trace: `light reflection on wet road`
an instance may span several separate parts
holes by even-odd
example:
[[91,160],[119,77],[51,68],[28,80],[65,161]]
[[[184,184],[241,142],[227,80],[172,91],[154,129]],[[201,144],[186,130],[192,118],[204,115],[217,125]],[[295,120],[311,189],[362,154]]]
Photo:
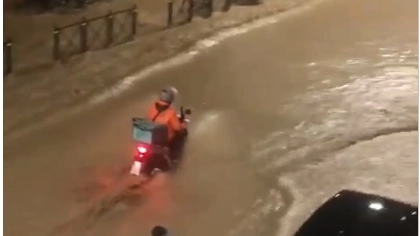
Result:
[[[365,190],[369,189],[411,202],[417,201],[417,98],[418,94],[417,43],[417,2],[413,0],[355,0],[351,1],[329,1],[315,9],[289,18],[281,22],[232,39],[199,56],[196,60],[183,66],[159,73],[122,96],[51,128],[5,146],[5,155],[15,157],[5,161],[5,235],[48,235],[53,230],[53,235],[144,235],[155,224],[167,224],[179,235],[240,235],[244,236],[273,235],[279,232],[289,235],[314,207],[331,194],[345,187]],[[110,198],[120,186],[121,170],[131,159],[130,119],[135,113],[139,114],[153,98],[154,92],[165,84],[174,84],[181,93],[180,102],[194,109],[189,140],[181,168],[174,176],[160,176],[133,196],[122,198]],[[80,210],[91,204],[95,210],[86,215],[78,215]],[[105,215],[94,214],[104,209]]]

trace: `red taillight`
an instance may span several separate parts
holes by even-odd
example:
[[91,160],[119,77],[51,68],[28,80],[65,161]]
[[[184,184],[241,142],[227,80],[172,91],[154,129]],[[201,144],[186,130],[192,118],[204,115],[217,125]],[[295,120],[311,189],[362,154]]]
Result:
[[148,151],[146,147],[142,146],[138,146],[140,147],[137,147],[137,149],[140,154],[144,154],[148,152],[146,151]]

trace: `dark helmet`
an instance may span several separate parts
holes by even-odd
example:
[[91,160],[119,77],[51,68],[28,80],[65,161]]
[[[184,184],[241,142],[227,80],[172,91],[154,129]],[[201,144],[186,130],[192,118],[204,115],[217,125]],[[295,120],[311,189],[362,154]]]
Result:
[[168,232],[164,227],[160,226],[156,226],[152,228],[151,235],[154,236],[168,236]]
[[174,101],[178,93],[176,88],[172,87],[168,87],[161,90],[159,96],[159,100],[166,102],[170,104]]

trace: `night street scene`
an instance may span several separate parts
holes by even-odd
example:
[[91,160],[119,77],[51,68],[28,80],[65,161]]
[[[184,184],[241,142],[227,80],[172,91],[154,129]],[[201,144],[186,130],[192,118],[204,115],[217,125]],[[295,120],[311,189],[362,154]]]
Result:
[[418,105],[418,0],[10,0],[3,2],[3,232],[5,236],[354,236],[418,236],[418,178],[419,174]]

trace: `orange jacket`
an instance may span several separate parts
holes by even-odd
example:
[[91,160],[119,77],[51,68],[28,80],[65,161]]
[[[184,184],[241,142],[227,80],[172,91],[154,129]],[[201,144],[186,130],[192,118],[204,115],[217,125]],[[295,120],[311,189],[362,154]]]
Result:
[[[168,140],[171,142],[177,132],[182,131],[183,127],[183,126],[180,122],[177,116],[177,111],[169,104],[161,101],[157,101],[152,104],[149,109],[147,117],[154,122],[162,124],[167,125],[168,129]],[[162,113],[158,114],[160,110],[161,112]]]

